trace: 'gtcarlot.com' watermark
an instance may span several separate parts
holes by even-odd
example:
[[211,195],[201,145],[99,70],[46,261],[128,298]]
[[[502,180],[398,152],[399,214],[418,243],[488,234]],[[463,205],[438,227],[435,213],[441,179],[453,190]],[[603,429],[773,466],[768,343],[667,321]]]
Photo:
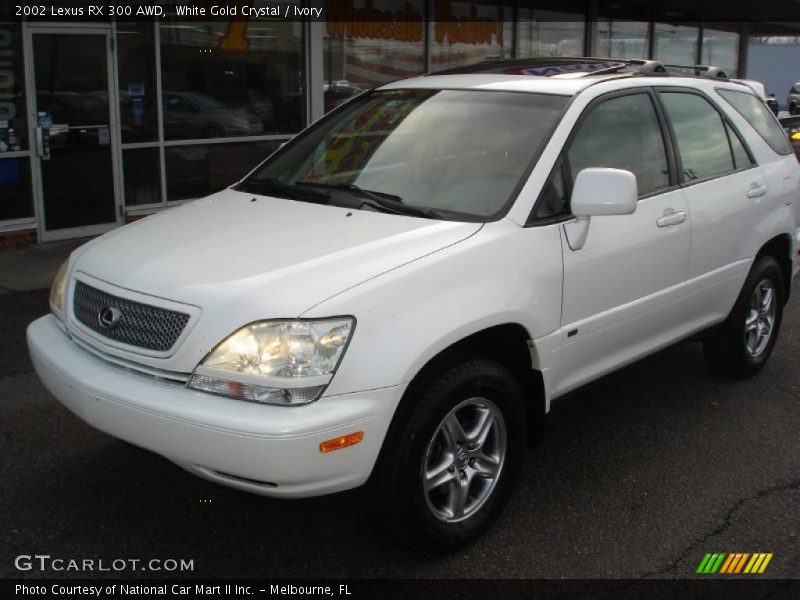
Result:
[[163,559],[117,558],[113,559],[65,558],[36,554],[38,555],[20,555],[16,557],[14,563],[17,570],[22,571],[89,572],[156,571],[176,572],[185,571],[194,571],[194,559]]

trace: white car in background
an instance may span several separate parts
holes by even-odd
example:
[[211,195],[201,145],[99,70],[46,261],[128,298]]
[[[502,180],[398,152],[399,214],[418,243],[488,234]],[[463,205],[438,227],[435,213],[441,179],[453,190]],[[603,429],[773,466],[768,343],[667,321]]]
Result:
[[36,372],[53,395],[88,424],[160,454],[200,477],[245,491],[286,498],[320,495],[365,485],[371,507],[387,530],[427,554],[451,551],[486,531],[505,505],[523,461],[525,443],[535,443],[552,401],[594,379],[681,340],[701,335],[708,363],[719,372],[744,379],[761,371],[773,350],[797,266],[799,165],[781,128],[749,86],[719,78],[665,76],[653,62],[622,61],[576,78],[506,75],[521,65],[513,62],[390,83],[351,100],[303,131],[232,188],[115,230],[77,249],[60,270],[51,290],[51,313],[28,326],[28,343]]

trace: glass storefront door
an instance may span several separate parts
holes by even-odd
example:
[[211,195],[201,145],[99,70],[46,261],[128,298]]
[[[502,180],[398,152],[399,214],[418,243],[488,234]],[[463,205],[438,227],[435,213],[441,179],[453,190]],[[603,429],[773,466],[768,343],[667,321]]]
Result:
[[118,219],[117,161],[118,145],[115,127],[114,95],[111,59],[110,31],[102,29],[67,28],[61,29],[31,29],[32,69],[34,89],[33,106],[35,141],[41,222],[40,232],[43,240],[61,239],[99,234],[116,226]]

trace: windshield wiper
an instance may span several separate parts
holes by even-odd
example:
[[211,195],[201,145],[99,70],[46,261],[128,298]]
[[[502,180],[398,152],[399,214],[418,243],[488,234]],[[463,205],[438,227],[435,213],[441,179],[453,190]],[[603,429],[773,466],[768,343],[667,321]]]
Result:
[[330,198],[330,194],[317,191],[304,189],[300,189],[295,185],[291,185],[283,182],[276,178],[262,179],[251,179],[239,185],[236,189],[243,192],[270,195],[291,199],[322,203],[327,203]]
[[296,186],[327,189],[348,192],[361,200],[359,208],[366,205],[381,211],[412,216],[417,216],[425,218],[446,219],[441,212],[431,209],[405,204],[400,196],[378,191],[368,190],[351,183],[338,183],[334,184],[304,181],[295,181]]

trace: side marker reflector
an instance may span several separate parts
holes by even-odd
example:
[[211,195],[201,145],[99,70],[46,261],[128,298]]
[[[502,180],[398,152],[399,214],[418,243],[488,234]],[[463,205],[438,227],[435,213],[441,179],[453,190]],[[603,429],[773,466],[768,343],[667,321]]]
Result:
[[319,447],[322,453],[326,453],[357,444],[363,440],[364,435],[363,431],[357,431],[346,435],[322,442]]

